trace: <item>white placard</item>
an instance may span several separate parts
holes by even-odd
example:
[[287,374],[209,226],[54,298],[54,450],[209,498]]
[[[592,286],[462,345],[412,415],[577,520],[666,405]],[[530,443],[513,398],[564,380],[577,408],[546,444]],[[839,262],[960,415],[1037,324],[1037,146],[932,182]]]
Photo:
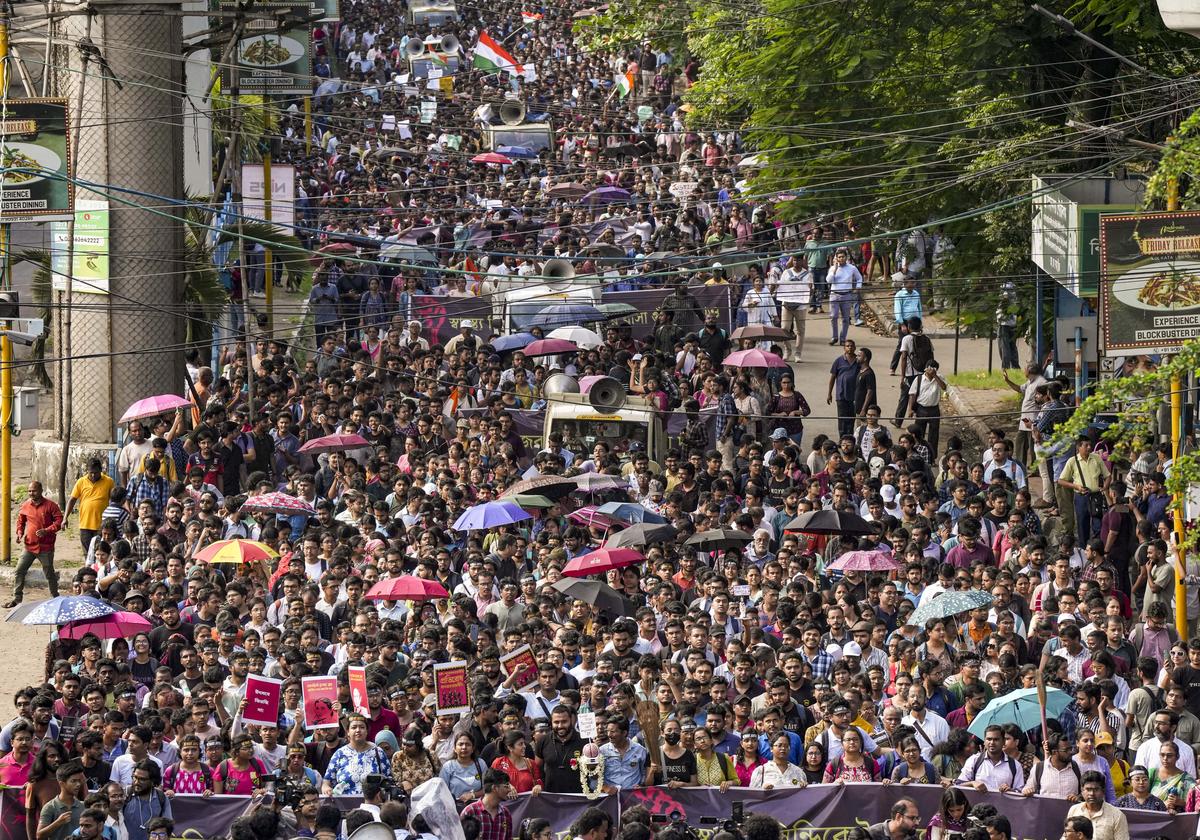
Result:
[[578,716],[578,728],[581,738],[588,740],[596,738],[598,734],[597,716],[595,712],[581,712]]
[[[294,195],[295,176],[294,167],[287,165],[273,165],[271,171],[271,223],[289,231],[295,226]],[[242,164],[242,211],[245,218],[260,221],[266,221],[264,201],[265,193],[264,167],[260,164]]]

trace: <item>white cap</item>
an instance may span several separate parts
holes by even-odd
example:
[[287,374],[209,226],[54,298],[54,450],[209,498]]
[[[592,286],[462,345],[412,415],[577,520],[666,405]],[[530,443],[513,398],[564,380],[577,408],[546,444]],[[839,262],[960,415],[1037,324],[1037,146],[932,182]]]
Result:
[[841,659],[843,653],[841,646],[835,643],[831,643],[826,649],[825,651],[829,656],[835,660]]
[[856,641],[849,641],[842,650],[843,656],[862,656],[862,651],[861,647]]

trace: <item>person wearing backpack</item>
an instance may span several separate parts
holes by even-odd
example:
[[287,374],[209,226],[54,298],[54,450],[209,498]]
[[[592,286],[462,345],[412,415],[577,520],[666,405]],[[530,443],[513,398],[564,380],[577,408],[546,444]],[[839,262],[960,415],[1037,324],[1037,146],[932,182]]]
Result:
[[914,380],[925,369],[925,365],[934,357],[932,342],[922,331],[922,322],[919,316],[909,316],[905,322],[906,333],[900,341],[899,356],[895,368],[899,371],[901,378],[899,399],[893,421],[894,427],[901,428],[909,406],[909,391]]
[[1166,706],[1166,690],[1156,685],[1156,679],[1159,669],[1158,662],[1152,657],[1142,656],[1137,659],[1136,666],[1142,684],[1130,692],[1126,708],[1130,750],[1135,751],[1146,741],[1154,737],[1152,721],[1155,714]]
[[697,728],[693,735],[693,743],[696,762],[698,784],[706,786],[718,786],[723,794],[731,785],[738,786],[738,777],[731,757],[715,751],[712,737],[705,728]]
[[931,358],[925,365],[922,373],[913,379],[909,389],[909,400],[908,415],[917,418],[915,424],[919,429],[919,435],[927,440],[931,455],[937,455],[940,430],[940,400],[948,386],[938,373],[939,363]]
[[1024,774],[1020,763],[1003,752],[1003,729],[998,725],[987,726],[984,735],[984,749],[968,759],[955,783],[973,788],[979,791],[1006,792],[1011,790],[1020,792],[1024,787]]

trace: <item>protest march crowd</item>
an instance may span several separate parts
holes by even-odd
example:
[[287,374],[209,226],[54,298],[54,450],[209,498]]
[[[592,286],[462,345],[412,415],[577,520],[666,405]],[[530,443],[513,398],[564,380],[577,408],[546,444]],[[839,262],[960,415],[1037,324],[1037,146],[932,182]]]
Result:
[[[14,697],[15,713],[0,733],[0,782],[18,792],[0,823],[26,840],[162,840],[176,831],[172,806],[181,797],[246,796],[249,808],[228,836],[338,838],[374,821],[414,835],[437,830],[408,813],[413,791],[441,779],[469,838],[548,840],[547,819],[514,824],[507,803],[526,793],[611,794],[640,787],[797,790],[813,785],[942,785],[941,807],[925,814],[906,796],[858,837],[1006,838],[1009,818],[970,799],[981,791],[1068,800],[1067,840],[1126,840],[1128,811],[1200,812],[1200,638],[1178,638],[1165,479],[1170,452],[1149,451],[1122,472],[1093,437],[1047,447],[1068,412],[1069,383],[1026,369],[1019,423],[978,446],[941,433],[939,403],[945,387],[921,318],[947,301],[936,271],[952,244],[924,233],[872,250],[854,219],[784,226],[772,200],[743,197],[737,132],[689,130],[679,96],[698,69],[648,47],[611,55],[582,52],[572,36],[573,4],[459,6],[457,20],[438,27],[408,25],[403,3],[345,2],[340,22],[317,25],[313,137],[295,108],[282,120],[283,158],[296,164],[307,241],[325,252],[308,302],[317,328],[316,353],[255,331],[207,365],[189,359],[189,406],[136,416],[111,470],[93,460],[62,512],[35,481],[15,525],[25,550],[12,603],[28,619],[23,575],[36,560],[52,572],[56,534],[76,514],[86,565],[65,577],[44,673]],[[514,412],[556,403],[543,387],[551,373],[615,378],[632,405],[685,419],[667,447],[653,452],[643,430],[523,437]],[[564,258],[611,290],[669,289],[646,331],[611,321],[514,323],[502,314],[501,295],[538,280],[550,258]],[[506,92],[524,103],[528,121],[555,124],[553,146],[503,164],[471,163]],[[883,314],[900,332],[888,379],[846,334],[862,317],[863,277],[898,270]],[[407,42],[449,34],[462,43],[461,65],[437,81],[436,112],[412,117]],[[802,361],[807,316],[828,313],[833,357],[826,394],[800,394],[791,363]],[[572,837],[644,839],[671,831],[633,808],[619,819],[588,808],[571,829]],[[449,341],[430,327],[430,299],[475,298],[479,309]],[[804,419],[821,396],[838,416],[838,438],[804,438]],[[262,292],[263,262],[254,252],[234,271],[235,297]],[[573,332],[578,346],[549,356],[521,351],[559,326]],[[749,840],[772,840],[779,826],[754,814],[734,828]],[[701,308],[694,292],[707,285],[730,285],[729,309]],[[399,245],[431,253],[433,266],[385,259]],[[347,814],[334,797],[362,797]]]

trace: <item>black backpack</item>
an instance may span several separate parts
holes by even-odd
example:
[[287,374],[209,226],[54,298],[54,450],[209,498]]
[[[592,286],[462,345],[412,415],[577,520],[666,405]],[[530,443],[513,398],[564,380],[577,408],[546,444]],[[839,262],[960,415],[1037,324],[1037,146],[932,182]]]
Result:
[[924,371],[929,362],[934,359],[934,354],[932,342],[927,336],[922,333],[920,334],[913,334],[913,350],[911,354],[911,363],[913,368],[918,374]]

